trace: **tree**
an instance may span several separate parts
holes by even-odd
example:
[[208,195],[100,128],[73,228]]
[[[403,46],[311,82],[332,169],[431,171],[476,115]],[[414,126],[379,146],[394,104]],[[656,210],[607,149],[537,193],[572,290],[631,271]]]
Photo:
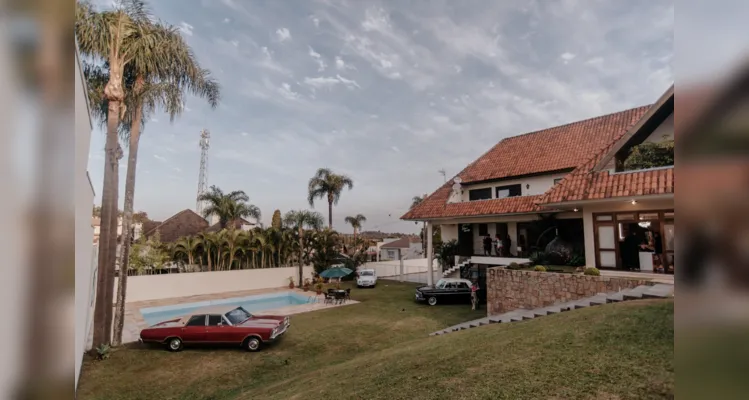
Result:
[[234,191],[227,194],[213,184],[208,192],[204,193],[199,196],[198,200],[207,202],[208,206],[204,210],[204,217],[208,217],[212,215],[218,216],[221,229],[226,228],[228,223],[243,218],[253,218],[257,220],[261,219],[261,212],[259,208],[253,205],[248,203],[249,198],[244,191]]
[[184,254],[188,259],[188,265],[194,265],[195,258],[202,243],[199,237],[193,236],[188,236],[178,239],[175,243],[173,249],[173,255]]
[[[420,233],[420,237],[422,238],[422,249],[426,257],[426,220],[423,223],[422,229]],[[420,204],[425,200],[427,196],[426,195],[422,196],[413,196],[411,205],[409,209],[412,209]]]
[[327,197],[329,217],[329,228],[332,229],[332,210],[333,204],[337,204],[340,198],[343,189],[347,187],[350,191],[353,187],[353,180],[347,176],[335,174],[328,168],[320,168],[310,180],[308,186],[308,201],[310,206],[314,207],[314,200],[318,198],[322,199]]
[[353,229],[354,233],[354,240],[356,240],[359,229],[362,227],[362,223],[367,221],[365,220],[367,220],[365,216],[361,214],[357,214],[356,216],[348,216],[345,218],[345,222],[351,225]]
[[319,229],[324,224],[322,215],[317,212],[306,210],[301,210],[297,211],[293,210],[286,213],[284,217],[284,221],[287,226],[298,231],[299,269],[299,282],[303,282],[304,249],[305,251],[304,236],[304,228],[308,227],[312,229]]
[[282,227],[282,221],[281,214],[280,210],[276,209],[273,214],[272,219],[271,227],[280,230]]
[[119,146],[117,134],[121,116],[124,111],[122,107],[126,92],[123,86],[124,67],[130,63],[141,48],[157,39],[152,31],[144,28],[150,21],[150,16],[145,10],[144,2],[136,0],[123,0],[115,4],[114,10],[98,11],[88,2],[76,2],[76,12],[75,35],[82,55],[91,59],[108,62],[109,70],[109,78],[101,93],[107,102],[107,124],[105,146],[104,174],[102,194],[99,266],[94,322],[93,348],[96,348],[103,344],[109,344],[111,340],[112,303],[117,241],[117,189],[119,185],[116,173],[118,169],[117,155]]
[[340,259],[340,254],[338,250],[340,243],[340,237],[338,233],[330,228],[327,228],[314,233],[313,245],[314,253],[312,257],[312,261],[315,272],[320,273],[335,263]]

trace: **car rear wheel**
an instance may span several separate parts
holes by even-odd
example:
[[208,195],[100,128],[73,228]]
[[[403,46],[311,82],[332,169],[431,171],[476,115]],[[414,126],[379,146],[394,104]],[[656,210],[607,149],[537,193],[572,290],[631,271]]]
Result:
[[182,350],[183,346],[182,340],[179,338],[174,337],[176,338],[170,338],[167,342],[167,347],[169,351],[176,352]]
[[434,296],[430,296],[427,301],[430,306],[433,306],[437,304],[437,298]]
[[251,352],[254,352],[259,350],[260,349],[261,341],[256,337],[252,337],[248,338],[245,344],[246,349]]

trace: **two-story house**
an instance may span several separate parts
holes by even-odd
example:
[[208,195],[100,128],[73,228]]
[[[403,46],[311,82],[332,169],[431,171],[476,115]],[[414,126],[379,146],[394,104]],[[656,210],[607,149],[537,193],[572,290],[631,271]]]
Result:
[[[541,250],[555,237],[560,236],[571,245],[588,266],[603,268],[622,267],[620,244],[633,225],[652,232],[657,229],[663,239],[660,251],[669,254],[668,262],[673,266],[673,165],[636,171],[623,171],[623,162],[633,147],[646,141],[659,142],[674,138],[674,97],[672,86],[655,104],[631,109],[503,139],[419,204],[402,216],[404,220],[425,221],[429,230],[440,224],[443,242],[454,239],[458,242],[459,254],[472,257],[472,262],[489,265],[505,265],[515,259],[523,262],[533,252]],[[499,258],[492,248],[491,257],[484,257],[483,238],[487,235],[509,241],[509,252]],[[427,254],[430,263],[434,256],[431,243],[427,243]]]

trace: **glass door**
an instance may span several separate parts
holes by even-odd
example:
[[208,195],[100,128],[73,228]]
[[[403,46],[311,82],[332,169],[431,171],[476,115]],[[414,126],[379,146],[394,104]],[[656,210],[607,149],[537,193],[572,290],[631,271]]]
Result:
[[617,250],[618,241],[616,238],[615,225],[613,215],[609,214],[595,214],[594,218],[596,263],[598,268],[616,268],[618,264]]

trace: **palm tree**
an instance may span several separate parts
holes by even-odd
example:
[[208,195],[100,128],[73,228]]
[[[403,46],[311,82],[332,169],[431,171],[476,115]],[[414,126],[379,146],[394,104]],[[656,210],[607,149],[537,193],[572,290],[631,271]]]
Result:
[[365,216],[361,214],[357,214],[356,216],[348,216],[345,218],[345,222],[351,225],[353,229],[354,233],[354,241],[357,237],[358,231],[361,227],[363,222],[366,222],[367,220]]
[[308,186],[308,201],[310,206],[314,207],[314,200],[317,198],[327,198],[329,215],[329,228],[332,229],[332,210],[333,204],[337,204],[344,188],[348,187],[350,191],[353,187],[353,180],[347,176],[335,174],[328,168],[320,168],[310,180]]
[[177,240],[174,244],[172,250],[173,256],[180,254],[187,256],[189,265],[194,265],[194,261],[200,247],[202,243],[199,237],[193,236],[186,236]]
[[304,239],[304,228],[308,227],[312,229],[318,229],[325,223],[321,213],[307,210],[301,210],[297,211],[293,210],[286,213],[284,217],[284,224],[298,231],[299,249],[299,282],[303,282],[304,248],[305,250]]
[[249,198],[244,191],[234,191],[227,194],[213,184],[208,192],[201,194],[198,198],[199,201],[204,201],[209,204],[204,210],[204,217],[215,215],[219,217],[219,222],[221,229],[225,229],[230,221],[233,222],[241,218],[245,218],[250,217],[259,220],[261,216],[260,209],[252,204],[248,204]]
[[232,229],[226,231],[222,244],[224,245],[225,249],[225,254],[228,255],[229,262],[228,263],[228,269],[231,270],[237,253],[242,246],[242,243],[246,241],[249,238],[245,231]]
[[151,21],[143,2],[138,0],[120,0],[111,11],[98,11],[88,2],[76,2],[75,33],[80,52],[86,57],[108,63],[110,75],[102,93],[107,102],[107,130],[105,144],[105,161],[102,193],[101,220],[98,285],[94,318],[93,349],[111,342],[113,285],[114,281],[116,248],[117,189],[119,185],[116,173],[118,169],[117,152],[119,146],[117,135],[126,92],[123,86],[124,69],[141,49],[157,40],[156,33],[145,28]]

